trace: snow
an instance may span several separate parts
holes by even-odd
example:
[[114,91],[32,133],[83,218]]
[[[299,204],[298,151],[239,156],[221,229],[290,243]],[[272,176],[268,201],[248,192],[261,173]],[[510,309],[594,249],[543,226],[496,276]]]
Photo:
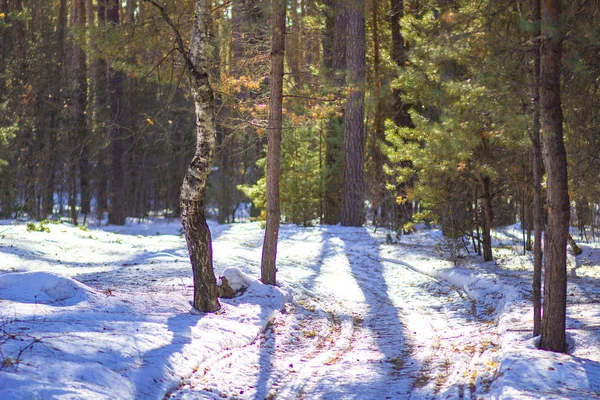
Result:
[[[226,278],[230,288],[236,292],[240,291],[242,289],[246,289],[254,283],[252,282],[261,283],[254,280],[253,278],[246,274],[238,268],[234,267],[227,267],[223,272],[221,276]],[[220,284],[221,280],[216,283]]]
[[396,244],[386,244],[386,230],[335,226],[304,228],[282,225],[277,257],[279,287],[264,285],[259,280],[263,231],[257,223],[222,225],[211,222],[216,276],[225,276],[233,289],[248,288],[234,299],[221,299],[222,309],[214,314],[200,314],[190,307],[193,288],[186,247],[179,221],[151,220],[129,221],[124,227],[104,226],[83,230],[68,224],[49,224],[50,232],[28,232],[24,223],[0,220],[0,399],[59,398],[161,399],[166,396],[178,399],[255,399],[259,398],[362,399],[479,398],[500,399],[527,398],[600,398],[600,287],[600,244],[582,242],[583,255],[569,255],[568,333],[570,348],[568,355],[538,350],[532,337],[531,254],[521,254],[519,225],[507,227],[495,232],[495,261],[486,263],[462,249],[456,264],[449,260],[440,230],[420,228],[415,234],[402,236]]

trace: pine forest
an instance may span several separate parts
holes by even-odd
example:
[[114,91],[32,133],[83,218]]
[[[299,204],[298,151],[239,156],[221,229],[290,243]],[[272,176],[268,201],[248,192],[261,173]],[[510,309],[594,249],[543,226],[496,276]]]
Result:
[[111,399],[580,399],[600,398],[600,0],[0,0],[0,399],[106,398]]

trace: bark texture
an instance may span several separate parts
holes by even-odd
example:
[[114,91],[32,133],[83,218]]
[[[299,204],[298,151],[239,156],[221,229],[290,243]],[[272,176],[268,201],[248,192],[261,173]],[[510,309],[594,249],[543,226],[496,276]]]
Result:
[[543,157],[547,178],[547,194],[548,218],[544,243],[544,295],[541,348],[557,352],[566,352],[565,334],[567,277],[566,270],[566,250],[570,212],[568,188],[566,155],[563,137],[563,121],[560,92],[560,73],[562,34],[560,0],[542,0],[541,4],[542,24],[541,63],[540,75],[541,87],[540,86],[541,121],[543,148]]
[[348,85],[349,95],[347,100],[344,123],[344,184],[343,189],[341,222],[342,226],[361,226],[364,221],[363,201],[364,197],[364,181],[363,177],[364,171],[363,161],[364,157],[364,96],[365,74],[365,7],[364,0],[348,0],[346,5],[347,9],[347,19],[348,23],[346,60],[348,73]]
[[534,266],[532,286],[534,315],[534,325],[533,332],[534,336],[540,335],[542,330],[542,306],[541,293],[542,261],[542,237],[543,221],[541,191],[542,167],[542,155],[540,133],[540,90],[539,86],[540,70],[540,42],[539,37],[541,33],[540,24],[540,0],[533,0],[533,20],[537,27],[533,33],[534,39],[533,58],[534,62],[533,83],[532,87],[533,117],[533,130],[532,134],[533,154],[533,184],[534,188],[533,197],[533,208],[534,242],[533,246],[534,258]]
[[479,174],[478,178],[482,191],[483,221],[482,240],[484,261],[492,261],[493,257],[491,237],[491,230],[494,218],[492,202],[491,186],[490,177]]
[[[0,36],[0,74],[4,74],[6,62],[5,61],[8,55],[7,50],[9,40],[8,35],[7,29]],[[0,13],[7,15],[8,13],[8,4],[7,0],[0,0]],[[5,85],[4,82],[4,78],[0,82],[0,90],[3,94]],[[4,95],[1,96],[0,99],[4,99]]]
[[[124,171],[123,114],[123,89],[124,77],[122,72],[117,70],[110,66],[109,71],[110,109],[110,120],[109,131],[111,162],[110,174],[111,173],[109,198],[110,202],[109,223],[117,225],[124,225],[125,221],[125,212]],[[118,2],[110,2],[107,11],[107,23],[117,26],[120,22],[119,6]]]
[[[390,16],[391,35],[392,39],[391,48],[391,55],[394,62],[399,69],[405,69],[407,59],[406,52],[407,48],[401,29],[400,22],[405,13],[405,5],[403,0],[390,0],[391,11]],[[393,119],[396,126],[403,127],[414,128],[414,125],[409,114],[410,104],[404,104],[401,98],[402,93],[402,89],[393,89]],[[407,201],[403,204],[395,204],[397,222],[400,227],[412,220],[413,210],[413,205],[411,201]],[[396,187],[397,196],[407,199],[408,189],[414,185],[413,180],[397,184]],[[412,167],[411,161],[407,160],[401,162],[401,167]]]
[[[94,132],[97,139],[102,150],[98,152],[98,161],[94,173],[96,177],[96,186],[95,188],[97,200],[97,216],[100,220],[104,218],[104,212],[107,211],[108,201],[108,194],[107,190],[108,182],[108,158],[104,148],[108,138],[108,108],[109,104],[108,79],[108,67],[105,59],[96,59],[92,67],[92,74],[93,90],[92,90],[94,109],[93,115],[94,121]],[[106,0],[99,0],[97,3],[97,24],[100,28],[106,25]],[[103,40],[98,36],[94,36],[94,40]]]
[[[80,205],[81,213],[87,215],[90,209],[89,162],[88,129],[87,118],[86,114],[87,110],[87,60],[85,51],[79,44],[72,40],[73,72],[73,111],[74,133],[74,146],[75,156],[73,160],[73,168],[77,164],[79,168],[79,179],[81,195],[81,200]],[[78,29],[83,31],[86,27],[86,21],[87,17],[85,0],[73,0],[72,5],[72,24]]]
[[382,86],[381,77],[381,66],[379,20],[378,6],[376,2],[372,5],[373,58],[373,72],[372,79],[374,87],[375,99],[374,131],[373,133],[371,152],[373,175],[373,181],[371,184],[371,192],[373,215],[373,222],[376,226],[385,224],[387,213],[385,205],[386,181],[386,175],[384,171],[384,166],[387,160],[385,155],[382,150],[381,146],[385,141]]
[[[191,82],[192,94],[196,110],[196,131],[197,137],[195,154],[190,164],[182,185],[180,202],[182,220],[194,276],[194,295],[193,306],[201,312],[213,312],[218,310],[220,306],[217,296],[217,287],[213,267],[211,234],[205,218],[204,207],[204,201],[207,179],[211,168],[215,143],[216,129],[213,91],[208,78],[209,36],[210,0],[198,0],[195,4],[195,13],[190,52],[190,56],[186,60]],[[179,45],[182,52],[184,47],[181,41]]]
[[[328,224],[335,224],[340,223],[341,211],[343,179],[342,174],[342,129],[343,119],[339,116],[333,116],[328,124],[325,141],[326,147],[324,181],[324,210],[323,223]],[[329,78],[336,88],[341,88],[345,86],[346,55],[347,43],[347,19],[346,4],[344,0],[329,0],[333,6],[332,12],[336,12],[333,18],[333,24],[329,23],[326,37],[333,37],[333,47],[331,51],[331,69]],[[328,60],[329,54],[324,46],[324,60]]]
[[261,279],[264,284],[276,285],[276,262],[277,244],[280,222],[279,174],[280,168],[281,137],[282,125],[282,100],[284,65],[284,55],[286,8],[285,0],[272,0],[272,12],[271,19],[272,37],[271,60],[270,89],[268,133],[268,147],[266,177],[266,227],[263,246],[261,269]]

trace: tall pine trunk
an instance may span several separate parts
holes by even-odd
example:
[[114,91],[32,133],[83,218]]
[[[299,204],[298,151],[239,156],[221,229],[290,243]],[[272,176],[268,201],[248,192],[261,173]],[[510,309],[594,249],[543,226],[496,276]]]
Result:
[[533,21],[536,27],[533,34],[534,38],[533,58],[534,62],[533,82],[532,86],[533,93],[532,97],[533,107],[533,130],[532,134],[533,154],[533,184],[534,188],[533,199],[534,241],[533,247],[534,257],[534,267],[532,287],[533,291],[534,323],[533,333],[535,337],[541,334],[542,326],[542,311],[541,288],[542,266],[542,233],[543,223],[541,190],[542,168],[542,154],[540,138],[540,90],[539,86],[540,74],[540,42],[539,37],[541,33],[540,18],[540,0],[533,0]]
[[[71,46],[73,75],[73,90],[72,94],[73,102],[73,147],[74,153],[72,161],[72,168],[75,172],[77,165],[79,168],[79,183],[81,196],[80,209],[85,216],[89,213],[90,205],[89,166],[88,130],[87,111],[87,75],[86,70],[87,62],[85,50],[71,38]],[[77,30],[85,30],[87,20],[85,0],[73,0],[71,12],[72,24]],[[76,213],[72,213],[74,223],[76,223]],[[72,185],[76,187],[75,178],[74,176]]]
[[541,348],[557,352],[566,352],[566,293],[567,289],[566,256],[570,211],[568,188],[566,155],[563,136],[563,121],[560,92],[560,73],[562,46],[562,29],[560,0],[543,0],[541,4],[542,32],[540,74],[540,91],[541,121],[543,148],[543,157],[547,178],[547,194],[548,216],[544,244],[544,294]]
[[[324,210],[323,223],[328,224],[336,224],[340,222],[341,210],[341,197],[343,181],[342,174],[342,145],[343,141],[342,132],[343,119],[338,116],[332,116],[327,126],[325,141],[324,197]],[[328,49],[324,48],[325,54],[323,55],[327,64],[331,55],[330,81],[337,89],[345,86],[347,17],[345,0],[332,0],[330,12],[335,13],[328,27],[327,37],[333,37],[333,48],[327,54]]]
[[[124,82],[124,77],[122,72],[117,70],[111,65],[109,69],[108,75],[110,95],[110,118],[109,133],[111,162],[110,173],[110,186],[109,199],[110,203],[109,224],[124,225],[125,221],[124,164],[123,122],[124,108],[123,86]],[[109,24],[115,27],[120,24],[120,7],[118,2],[111,1],[107,10],[107,20]]]
[[383,101],[381,75],[380,33],[379,28],[379,20],[378,3],[373,1],[372,6],[373,57],[373,73],[372,78],[375,91],[375,103],[374,128],[371,151],[371,155],[373,162],[373,175],[374,181],[371,187],[372,194],[373,222],[376,225],[382,225],[386,221],[387,211],[385,204],[386,182],[386,176],[384,170],[384,166],[386,162],[386,158],[382,150],[381,146],[385,141],[384,120],[383,109],[382,105]]
[[[401,29],[400,22],[404,14],[405,5],[403,0],[390,0],[391,4],[390,22],[392,42],[391,43],[391,55],[394,62],[400,71],[406,68],[406,47],[404,38]],[[409,114],[410,104],[404,104],[401,98],[402,93],[402,89],[393,89],[393,120],[396,126],[413,128],[414,127]],[[407,201],[402,204],[396,204],[396,216],[398,225],[401,227],[407,222],[412,221],[413,209],[412,201]],[[407,199],[407,189],[414,185],[412,181],[399,183],[396,187],[397,195],[404,199]],[[412,167],[411,161],[406,160],[401,162],[401,167]]]
[[483,222],[482,233],[482,246],[484,261],[492,261],[493,257],[491,235],[491,230],[494,216],[493,212],[491,188],[491,182],[489,177],[479,173],[478,176],[478,181],[481,187],[482,191]]
[[344,124],[344,173],[341,220],[342,226],[361,226],[364,221],[363,201],[364,197],[364,167],[363,163],[364,155],[364,101],[365,69],[365,7],[364,0],[348,0],[346,5],[347,11],[347,44],[346,59],[348,74],[348,87],[349,93],[346,105]]
[[[102,59],[96,59],[93,64],[92,71],[94,115],[93,119],[95,139],[98,148],[96,168],[94,173],[97,205],[97,216],[100,221],[104,218],[104,213],[108,207],[108,157],[106,149],[108,138],[108,111],[109,103],[108,80],[108,69],[106,60]],[[106,4],[107,0],[99,0],[97,6],[97,25],[103,28],[106,24]],[[99,36],[92,39],[103,40]]]
[[[9,40],[8,29],[0,35],[0,75],[4,75],[6,64],[6,59],[8,54],[7,49]],[[8,4],[7,0],[0,0],[0,13],[8,16]],[[4,79],[0,79],[0,97],[1,102],[4,98],[4,90],[5,88]]]
[[268,133],[268,145],[266,179],[267,183],[266,204],[266,227],[263,246],[261,269],[261,279],[264,284],[276,285],[276,262],[277,244],[280,221],[279,179],[282,123],[282,101],[284,66],[285,26],[286,20],[286,0],[272,0],[271,23],[272,35],[271,58],[270,91]]

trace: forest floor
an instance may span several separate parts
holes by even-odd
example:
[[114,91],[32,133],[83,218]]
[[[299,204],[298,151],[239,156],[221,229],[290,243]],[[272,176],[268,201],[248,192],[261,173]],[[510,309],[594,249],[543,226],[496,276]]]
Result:
[[149,220],[129,223],[124,227],[104,226],[85,230],[66,224],[48,224],[49,232],[28,232],[24,222],[0,221],[0,399],[50,398],[197,399],[351,399],[600,398],[600,244],[581,244],[584,253],[576,257],[569,253],[568,356],[537,350],[532,336],[531,254],[522,255],[519,227],[509,227],[495,232],[495,262],[481,263],[480,258],[460,248],[456,265],[447,259],[452,246],[437,229],[422,229],[388,244],[385,230],[333,226],[306,228],[282,225],[278,250],[278,288],[259,283],[262,231],[257,223],[221,225],[211,222],[216,275],[228,267],[238,267],[252,283],[245,294],[222,302],[222,309],[216,314],[196,314],[190,307],[193,280],[179,221]]

